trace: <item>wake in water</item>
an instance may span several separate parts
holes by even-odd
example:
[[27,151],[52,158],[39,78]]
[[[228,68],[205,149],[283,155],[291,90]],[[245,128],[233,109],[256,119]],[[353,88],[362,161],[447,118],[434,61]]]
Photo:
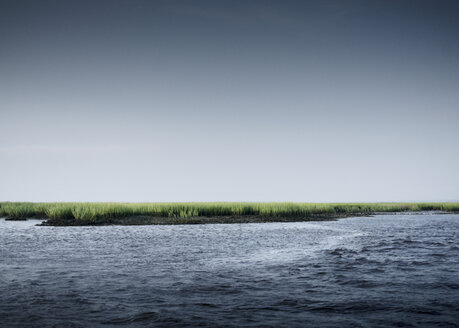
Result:
[[131,327],[158,326],[214,326],[237,327],[243,326],[326,327],[387,327],[393,326],[436,327],[456,327],[459,316],[459,255],[457,241],[459,237],[459,215],[390,215],[384,216],[352,218],[327,222],[165,226],[49,227],[37,227],[33,221],[13,222],[0,220],[0,326],[9,327],[102,327],[124,325]]

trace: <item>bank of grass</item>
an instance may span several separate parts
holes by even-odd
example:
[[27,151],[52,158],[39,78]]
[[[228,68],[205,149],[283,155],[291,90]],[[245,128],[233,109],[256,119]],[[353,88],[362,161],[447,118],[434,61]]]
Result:
[[435,211],[455,212],[459,214],[459,203],[300,203],[284,202],[262,203],[236,202],[208,202],[186,203],[41,203],[19,202],[0,202],[0,217],[5,217],[11,219],[34,218],[47,219],[46,224],[53,225],[86,225],[109,224],[162,224],[248,222],[321,220],[356,215],[368,215],[379,212]]

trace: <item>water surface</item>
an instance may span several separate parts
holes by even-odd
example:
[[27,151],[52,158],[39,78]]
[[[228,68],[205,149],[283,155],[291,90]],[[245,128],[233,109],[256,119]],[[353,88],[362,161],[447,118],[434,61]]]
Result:
[[298,327],[459,327],[459,215],[426,215],[387,215],[353,218],[323,222],[234,224],[162,226],[46,227],[35,226],[37,221],[0,221],[0,327],[150,327],[155,326]]

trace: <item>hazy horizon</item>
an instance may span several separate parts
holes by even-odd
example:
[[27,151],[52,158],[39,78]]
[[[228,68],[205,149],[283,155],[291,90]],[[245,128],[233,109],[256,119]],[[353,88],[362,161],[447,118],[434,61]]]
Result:
[[131,202],[205,201],[387,202],[392,201],[459,201],[459,1],[447,1],[194,1],[28,1],[8,0],[0,2],[0,120],[2,124],[0,143],[0,201],[108,201]]

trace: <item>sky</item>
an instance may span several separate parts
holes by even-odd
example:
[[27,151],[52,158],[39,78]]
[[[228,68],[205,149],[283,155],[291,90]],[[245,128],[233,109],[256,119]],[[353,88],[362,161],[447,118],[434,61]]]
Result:
[[114,201],[137,202],[190,201],[297,201],[302,202],[459,201],[459,2],[446,0],[418,1],[337,0],[283,1],[186,1],[106,0],[44,1],[0,0],[0,201]]

